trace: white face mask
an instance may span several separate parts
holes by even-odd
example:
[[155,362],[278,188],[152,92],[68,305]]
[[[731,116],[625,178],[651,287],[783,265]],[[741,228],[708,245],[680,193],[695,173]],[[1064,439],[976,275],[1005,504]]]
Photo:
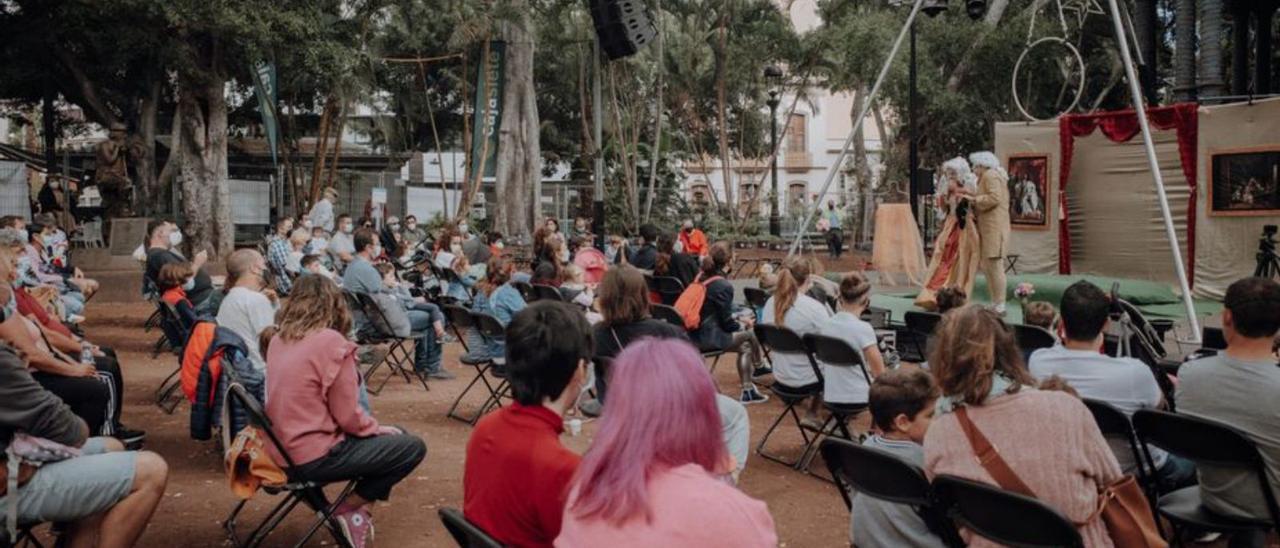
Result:
[[458,225],[458,229],[461,233],[465,234],[467,233],[469,228],[467,224],[463,222],[463,224]]
[[195,279],[191,278],[186,281],[182,287],[184,291],[190,291],[194,289],[195,285]]
[[372,247],[371,256],[373,257],[377,257],[382,255],[382,247],[379,245],[375,245]]
[[179,246],[183,241],[183,235],[181,231],[175,228],[169,235],[170,246],[175,247]]
[[354,226],[351,224],[345,224],[341,226],[341,231],[346,234],[351,234],[354,230]]
[[569,262],[570,256],[570,251],[566,248],[562,248],[559,253],[560,262],[565,263]]
[[494,244],[495,248],[500,250],[504,249],[505,245],[503,241],[499,241]]

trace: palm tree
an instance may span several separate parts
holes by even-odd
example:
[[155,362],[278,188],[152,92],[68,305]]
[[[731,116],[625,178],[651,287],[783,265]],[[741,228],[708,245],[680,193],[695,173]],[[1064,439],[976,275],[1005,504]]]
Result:
[[1174,89],[1176,101],[1193,101],[1196,94],[1196,28],[1195,0],[1176,0],[1175,9],[1175,84]]
[[1226,94],[1225,84],[1222,75],[1223,9],[1223,0],[1200,0],[1200,42],[1199,77],[1200,97],[1219,97]]

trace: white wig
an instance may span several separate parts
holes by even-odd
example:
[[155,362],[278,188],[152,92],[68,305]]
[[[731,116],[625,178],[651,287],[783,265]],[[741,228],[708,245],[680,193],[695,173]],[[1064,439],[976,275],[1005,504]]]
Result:
[[942,165],[943,174],[952,174],[957,179],[962,180],[971,170],[969,162],[962,157],[959,156],[946,161]]
[[991,151],[981,151],[970,154],[969,161],[974,167],[982,167],[992,169],[997,169],[1001,167],[999,160]]

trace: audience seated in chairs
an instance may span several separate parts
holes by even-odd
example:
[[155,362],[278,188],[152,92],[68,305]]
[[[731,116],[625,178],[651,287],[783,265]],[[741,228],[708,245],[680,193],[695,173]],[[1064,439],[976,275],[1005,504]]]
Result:
[[507,546],[549,546],[559,533],[569,483],[581,458],[560,444],[564,416],[572,408],[587,380],[587,370],[593,349],[591,333],[581,313],[563,302],[539,301],[517,313],[508,326],[506,340],[508,347],[507,376],[515,402],[479,420],[467,443],[464,477],[464,514],[467,519]]
[[[1280,397],[1280,371],[1272,347],[1274,338],[1280,331],[1280,284],[1273,280],[1255,277],[1239,280],[1228,287],[1223,303],[1222,324],[1228,348],[1216,355],[1186,363],[1180,368],[1177,395],[1178,411],[1188,415],[1225,422],[1242,432],[1256,444],[1266,464],[1271,489],[1280,495]],[[1229,469],[1203,464],[1199,466],[1200,494],[1203,505],[1209,510],[1227,517],[1269,519],[1269,512],[1250,470]],[[1264,539],[1258,534],[1232,539],[1231,546],[1262,546]]]
[[266,363],[259,347],[259,335],[268,327],[274,324],[279,299],[274,291],[268,287],[268,270],[264,258],[255,249],[240,249],[231,254],[226,261],[227,275],[226,282],[228,289],[217,314],[217,324],[233,332],[243,340],[248,350],[248,356],[254,367],[260,371],[265,371]]
[[[281,442],[297,467],[293,471],[298,477],[319,482],[332,482],[360,478],[351,497],[335,512],[344,533],[355,548],[362,548],[372,527],[367,503],[388,498],[392,488],[410,474],[426,456],[424,440],[394,427],[383,426],[358,405],[360,388],[355,345],[344,336],[351,329],[351,316],[341,290],[326,278],[307,275],[296,282],[293,295],[279,311],[279,329],[265,350],[267,361],[266,411]],[[285,462],[279,455],[272,455],[277,463]]]
[[[870,304],[871,284],[862,273],[852,272],[844,276],[839,285],[839,311],[827,322],[821,325],[818,332],[823,335],[839,338],[847,342],[861,353],[863,363],[873,381],[885,372],[885,363],[879,348],[875,331],[871,324],[861,319],[862,314]],[[824,377],[823,399],[827,402],[839,404],[867,404],[869,387],[866,378],[857,368],[824,366],[822,370]]]
[[[310,238],[308,231],[304,228],[297,228],[270,240],[266,247],[266,257],[273,279],[274,289],[282,295],[288,295],[294,278],[301,270],[300,261],[302,250]],[[287,223],[291,226],[292,220],[286,217],[277,223]]]
[[28,225],[18,220],[13,227],[0,229],[0,247],[11,252],[16,259],[16,286],[25,288],[31,295],[41,301],[52,304],[59,318],[71,324],[82,323],[85,295],[59,275],[43,271],[39,264],[39,254],[30,243],[31,237],[27,232]]
[[433,331],[439,341],[445,336],[444,324],[444,316],[439,306],[428,301],[423,297],[413,295],[408,287],[398,276],[395,268],[392,264],[384,262],[376,264],[375,268],[381,276],[382,284],[382,293],[392,296],[407,310],[414,310],[425,312],[429,315]]
[[[174,224],[158,219],[154,219],[147,224],[147,244],[145,278],[151,280],[158,280],[161,268],[166,264],[189,261],[180,254],[175,250],[182,242],[182,233]],[[197,313],[216,314],[221,296],[213,287],[211,279],[204,268],[208,260],[208,252],[201,250],[190,260],[191,266],[196,273],[194,286],[186,292]]]
[[[924,450],[922,445],[935,411],[935,405],[940,392],[933,378],[928,372],[918,369],[898,369],[878,376],[870,388],[869,400],[872,423],[878,433],[866,439],[861,445],[890,453],[912,464],[924,467]],[[874,547],[885,546],[943,547],[945,543],[931,530],[913,507],[855,494],[852,501],[851,516],[851,540],[854,546]]]
[[[347,291],[372,295],[384,292],[383,277],[372,264],[373,258],[381,254],[376,234],[370,229],[360,229],[354,233],[354,244],[355,254],[344,272],[342,287]],[[440,338],[432,325],[435,320],[429,312],[414,309],[406,311],[413,334],[420,334],[415,343],[414,369],[419,375],[441,380],[454,379],[454,375],[443,368]]]
[[[969,305],[946,313],[935,334],[935,342],[929,362],[943,394],[925,439],[925,471],[931,478],[944,474],[991,484],[991,476],[975,456],[971,442],[963,430],[959,416],[964,413],[999,452],[1000,457],[1040,501],[1054,508],[1077,525],[1086,546],[1110,545],[1110,539],[1102,519],[1089,519],[1098,507],[1098,492],[1121,477],[1121,470],[1093,418],[1082,402],[1067,393],[1038,390],[1024,367],[1014,337],[996,313],[980,305]],[[992,546],[990,541],[965,533],[972,546]]]
[[5,451],[19,433],[77,449],[78,455],[35,468],[24,465],[20,469],[17,490],[0,496],[0,508],[8,509],[15,504],[18,525],[54,522],[67,524],[61,541],[70,546],[128,547],[134,545],[145,528],[164,493],[168,478],[168,469],[164,460],[155,453],[128,451],[116,439],[92,437],[86,423],[74,414],[60,398],[45,389],[31,377],[26,364],[12,347],[0,343],[0,443]]
[[716,389],[699,352],[688,343],[667,339],[644,339],[631,344],[613,361],[612,382],[626,390],[615,390],[607,401],[597,435],[573,478],[557,546],[603,546],[633,544],[639,539],[650,545],[772,547],[779,542],[766,505],[740,492],[728,480],[736,465],[719,438],[721,426],[715,403]]
[[[509,258],[500,256],[491,259],[487,267],[486,278],[477,284],[472,306],[473,312],[493,315],[504,326],[509,325],[516,313],[525,308],[526,304],[523,295],[510,283],[514,266]],[[503,341],[488,341],[482,338],[475,328],[468,333],[468,348],[479,358],[500,358],[507,355]]]
[[356,252],[353,236],[356,228],[353,219],[346,213],[338,215],[334,231],[327,242],[325,249],[336,272],[343,272],[347,265],[354,260]]
[[[700,259],[698,255],[678,251],[675,249],[676,239],[672,233],[663,231],[658,237],[657,244],[657,255],[653,275],[658,276],[665,276],[672,277],[680,281],[682,285],[686,287],[696,278],[700,268]],[[703,237],[703,247],[705,247],[705,237]]]
[[[764,307],[763,323],[786,327],[798,335],[821,332],[832,319],[828,307],[806,294],[811,287],[809,262],[801,257],[789,259],[778,271],[778,285]],[[802,389],[819,382],[807,355],[788,355],[776,354],[772,356],[774,381],[792,388]],[[816,429],[822,424],[817,415],[822,398],[814,396],[806,408],[803,423]]]
[[764,366],[760,346],[752,330],[754,314],[736,315],[733,305],[734,287],[725,277],[733,256],[730,244],[724,240],[712,245],[708,255],[703,257],[698,280],[706,286],[705,299],[700,311],[700,322],[698,328],[690,333],[692,339],[701,351],[738,352],[737,366],[741,385],[741,394],[739,401],[745,405],[762,403],[769,399],[756,388],[752,378],[769,374],[770,369]]
[[184,262],[174,262],[163,266],[156,281],[157,288],[161,293],[161,300],[173,308],[177,315],[177,319],[182,322],[181,328],[188,331],[196,322],[197,316],[193,305],[188,297],[187,291],[194,287],[195,272],[190,263]]
[[[1033,377],[1042,381],[1054,376],[1059,377],[1082,397],[1103,401],[1117,408],[1130,417],[1139,409],[1158,409],[1165,406],[1164,398],[1150,368],[1137,359],[1110,357],[1099,352],[1109,323],[1110,299],[1102,290],[1087,281],[1081,280],[1064,290],[1061,301],[1062,320],[1058,330],[1063,344],[1038,350],[1031,354],[1028,369]],[[1155,485],[1162,494],[1196,483],[1196,467],[1191,462],[1151,446],[1150,452],[1155,468]],[[1128,439],[1114,438],[1107,440],[1123,471],[1134,474],[1138,466]]]
[[[21,288],[15,288],[15,259],[7,249],[0,250],[0,302],[9,302],[13,313],[0,324],[0,339],[23,352],[23,358],[33,370],[31,375],[48,389],[63,399],[92,429],[92,435],[113,435],[129,446],[140,444],[145,438],[145,432],[131,429],[123,425],[121,416],[123,404],[124,380],[116,354],[112,349],[100,347],[73,333],[46,316],[46,322],[39,321],[40,306],[24,301]],[[93,364],[80,363],[86,348],[92,356]]]
[[30,243],[39,252],[42,266],[47,272],[62,276],[66,283],[79,291],[86,299],[90,298],[98,291],[100,284],[96,280],[85,277],[83,272],[70,262],[66,233],[61,230],[54,215],[46,213],[36,216],[37,221],[28,225]]

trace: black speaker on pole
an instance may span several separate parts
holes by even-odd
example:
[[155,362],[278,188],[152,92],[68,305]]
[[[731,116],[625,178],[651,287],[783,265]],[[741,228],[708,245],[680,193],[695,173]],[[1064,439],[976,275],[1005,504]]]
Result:
[[917,169],[917,178],[914,184],[918,194],[922,196],[935,194],[934,173],[934,169],[922,168]]
[[644,0],[589,0],[589,7],[602,50],[610,61],[632,55],[655,38],[657,32]]

